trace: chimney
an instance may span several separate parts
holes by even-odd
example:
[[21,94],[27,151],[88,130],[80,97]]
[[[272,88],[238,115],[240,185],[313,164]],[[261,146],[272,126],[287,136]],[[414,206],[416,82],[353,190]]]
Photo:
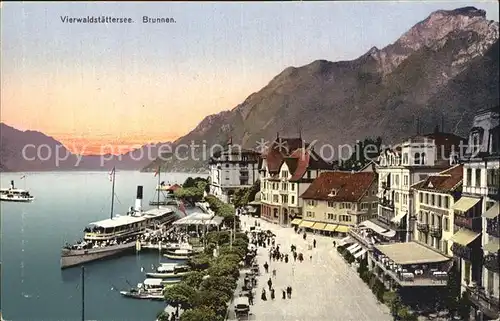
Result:
[[139,212],[142,211],[142,207],[143,191],[143,186],[137,186],[137,190],[135,206],[135,210]]
[[13,189],[14,189],[14,180],[11,180],[10,188]]

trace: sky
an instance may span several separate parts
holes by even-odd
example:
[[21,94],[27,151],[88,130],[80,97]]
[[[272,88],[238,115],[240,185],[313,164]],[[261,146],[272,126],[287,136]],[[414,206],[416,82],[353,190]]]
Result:
[[[302,66],[318,59],[334,61],[356,59],[374,46],[381,48],[395,41],[406,31],[434,11],[472,5],[487,12],[487,18],[498,21],[499,11],[497,1],[467,2],[419,2],[333,2],[201,3],[174,2],[138,3],[67,3],[23,2],[3,3],[1,10],[1,121],[20,130],[38,130],[59,140],[76,153],[97,153],[101,144],[131,145],[170,141],[187,134],[207,115],[234,108],[251,94],[261,89],[275,76],[289,66]],[[84,17],[89,16],[131,17],[133,24],[70,24],[62,22],[61,17]],[[174,18],[175,24],[142,24],[142,16]]]

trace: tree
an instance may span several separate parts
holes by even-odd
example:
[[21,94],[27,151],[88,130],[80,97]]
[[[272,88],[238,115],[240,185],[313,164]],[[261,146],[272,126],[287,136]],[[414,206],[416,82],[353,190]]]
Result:
[[190,266],[192,270],[199,271],[205,270],[209,268],[212,258],[211,254],[200,253],[192,257],[187,261],[187,265],[189,265]]
[[216,315],[215,311],[209,308],[204,306],[200,306],[193,309],[190,309],[183,312],[180,317],[180,321],[222,321],[223,319]]
[[212,289],[208,290],[201,290],[198,294],[196,300],[196,306],[204,306],[209,308],[215,312],[218,315],[222,316],[226,314],[227,308],[227,303],[231,298],[231,294]]
[[206,273],[198,271],[194,270],[196,271],[192,271],[182,277],[182,281],[186,283],[187,285],[191,287],[196,288],[199,286],[202,281],[205,274]]
[[171,287],[166,288],[164,294],[165,300],[172,306],[176,307],[180,306],[184,310],[191,308],[195,299],[196,291],[194,288],[181,281],[182,282],[178,283]]
[[397,318],[399,310],[402,306],[401,300],[400,296],[396,293],[391,291],[392,292],[386,292],[383,296],[383,300],[389,308],[392,316]]
[[399,310],[397,315],[400,321],[418,321],[418,319],[417,315],[411,312],[408,307],[404,306],[402,306]]
[[463,292],[461,297],[458,301],[457,308],[457,312],[460,318],[460,320],[468,320],[470,319],[471,309],[472,305],[468,294],[467,292]]
[[168,313],[163,310],[161,311],[157,314],[157,321],[170,321],[170,317]]
[[211,276],[211,275],[207,278],[206,278],[201,282],[200,287],[201,290],[213,290],[221,292],[228,294],[232,294],[234,287],[235,283],[235,279],[229,276]]

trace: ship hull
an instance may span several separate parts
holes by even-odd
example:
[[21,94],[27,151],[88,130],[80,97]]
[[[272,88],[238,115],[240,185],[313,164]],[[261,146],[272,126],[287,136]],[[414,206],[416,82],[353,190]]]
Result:
[[33,198],[14,198],[4,197],[0,197],[1,202],[2,201],[11,202],[21,202],[28,203],[33,201],[35,199]]
[[105,247],[107,248],[99,248],[84,250],[71,250],[63,249],[61,256],[61,269],[67,268],[80,265],[88,262],[100,260],[109,257],[118,255],[128,251],[131,251],[135,249],[135,242],[131,242],[126,244],[121,244]]
[[180,278],[188,274],[189,272],[170,273],[161,273],[153,272],[149,272],[145,274],[147,275],[146,276],[150,278],[159,278],[163,279],[176,278]]

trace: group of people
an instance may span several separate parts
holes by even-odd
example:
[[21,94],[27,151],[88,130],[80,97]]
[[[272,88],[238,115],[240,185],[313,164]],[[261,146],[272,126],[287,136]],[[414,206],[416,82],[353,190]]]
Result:
[[[284,289],[282,289],[282,299],[287,299],[285,298],[291,299],[292,291],[292,286],[288,286]],[[273,286],[273,283],[271,278],[269,278],[267,283],[268,285],[268,289],[270,293],[270,299],[273,300],[275,299],[275,290]],[[262,288],[261,298],[263,301],[267,301],[267,293],[265,288]],[[276,270],[273,270],[273,274],[275,275]]]

